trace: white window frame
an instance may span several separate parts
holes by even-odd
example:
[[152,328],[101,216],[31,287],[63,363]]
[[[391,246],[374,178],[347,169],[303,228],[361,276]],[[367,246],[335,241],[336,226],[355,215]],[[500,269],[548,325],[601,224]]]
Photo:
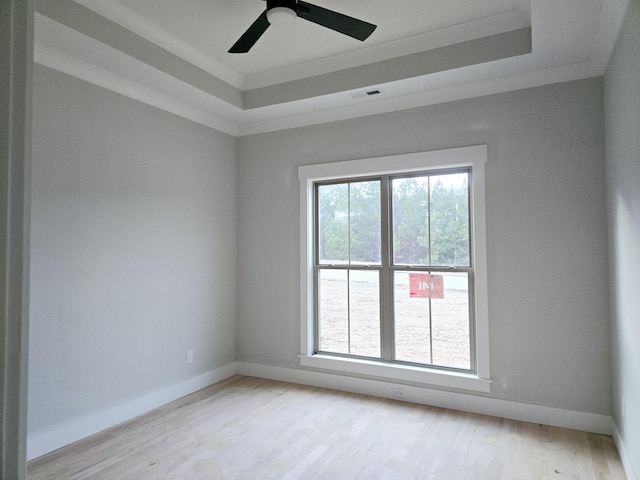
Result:
[[[301,166],[298,170],[300,185],[300,285],[300,365],[304,366],[356,375],[365,375],[384,379],[483,392],[490,392],[489,336],[487,280],[485,198],[485,177],[484,170],[487,159],[487,145],[472,146],[401,155]],[[475,332],[476,371],[472,373],[444,370],[434,368],[314,353],[314,182],[370,176],[409,173],[456,167],[471,167],[471,182],[472,207],[471,218],[473,235],[474,281],[475,302],[474,306]]]

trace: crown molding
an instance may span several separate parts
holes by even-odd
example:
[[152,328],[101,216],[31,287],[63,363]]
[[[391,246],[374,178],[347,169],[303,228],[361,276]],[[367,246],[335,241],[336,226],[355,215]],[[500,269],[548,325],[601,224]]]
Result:
[[163,94],[141,83],[136,82],[115,74],[110,71],[67,55],[40,43],[36,42],[34,46],[34,61],[38,64],[61,72],[138,101],[222,132],[235,136],[239,136],[239,129],[236,123],[224,119],[208,110],[195,107],[172,96]]
[[95,12],[130,31],[146,39],[188,62],[202,69],[241,90],[245,90],[245,76],[215,60],[200,50],[176,36],[129,8],[114,0],[73,0],[77,3]]
[[[337,105],[333,108],[264,118],[239,124],[239,136],[245,136],[314,125],[417,108],[432,105],[532,88],[552,84],[584,79],[599,76],[597,69],[589,61],[565,66],[554,67],[481,80],[473,78],[469,75],[460,75],[457,80],[453,78],[456,74],[442,75],[451,79],[451,86],[444,86],[446,81],[438,82],[441,86],[399,96],[381,99],[369,98],[352,105]],[[392,86],[385,85],[381,87],[384,91],[393,90]],[[331,100],[327,99],[324,103],[329,104]]]
[[631,0],[612,0],[602,3],[602,9],[599,18],[596,39],[592,54],[592,61],[601,75],[604,75],[615,46],[618,37],[624,21],[625,16],[631,2]]

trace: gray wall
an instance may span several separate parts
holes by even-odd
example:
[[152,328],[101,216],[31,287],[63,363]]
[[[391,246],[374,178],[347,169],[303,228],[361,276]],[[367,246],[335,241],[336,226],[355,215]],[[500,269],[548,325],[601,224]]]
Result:
[[0,0],[0,232],[0,336],[0,479],[21,479],[26,478],[27,380],[28,334],[29,232],[29,179],[30,165],[33,46],[33,0]]
[[297,171],[298,165],[371,157],[486,143],[490,146],[487,168],[487,212],[492,391],[494,397],[594,413],[611,414],[610,359],[602,87],[601,78],[568,83],[358,119],[240,138],[238,142],[238,288],[238,360],[298,369],[299,344],[299,207]]
[[607,182],[608,192],[610,243],[612,305],[613,379],[614,415],[617,427],[635,466],[635,476],[640,475],[640,349],[638,345],[640,338],[640,296],[638,290],[640,286],[640,2],[633,0],[631,4],[605,77],[604,87],[606,134]]
[[[34,90],[30,365],[29,376],[29,432],[56,426],[232,363],[236,355],[236,175],[234,138],[43,67],[36,67]],[[184,357],[187,349],[194,348],[194,363],[188,366]]]

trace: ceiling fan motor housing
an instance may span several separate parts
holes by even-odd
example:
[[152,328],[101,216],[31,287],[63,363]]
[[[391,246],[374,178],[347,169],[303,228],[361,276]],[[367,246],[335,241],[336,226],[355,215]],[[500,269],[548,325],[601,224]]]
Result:
[[296,9],[297,0],[266,0],[267,6],[267,10],[274,8],[288,8],[295,11]]
[[269,27],[271,25],[285,26],[293,24],[299,16],[303,19],[359,40],[364,41],[376,29],[376,25],[330,10],[306,2],[302,0],[265,0],[267,7],[234,45],[230,48],[229,53],[247,53]]
[[267,6],[266,15],[270,24],[280,26],[282,27],[292,25],[295,21],[297,17],[296,4],[298,0],[267,0]]

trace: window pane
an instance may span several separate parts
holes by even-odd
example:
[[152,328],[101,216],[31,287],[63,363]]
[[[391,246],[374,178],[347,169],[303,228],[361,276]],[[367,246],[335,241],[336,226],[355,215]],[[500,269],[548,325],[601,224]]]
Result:
[[469,282],[468,273],[448,273],[442,275],[444,282],[444,294],[442,299],[432,299],[431,305],[433,340],[433,364],[442,366],[465,369],[471,369],[470,354],[470,344],[469,293]]
[[465,369],[471,369],[470,355],[469,302],[468,274],[464,272],[444,273],[409,272],[399,271],[394,274],[395,350],[395,356],[397,360]]
[[429,265],[429,259],[429,190],[428,177],[407,178],[393,179],[392,184],[393,195],[392,200],[393,230],[393,258],[395,264],[420,265]]
[[469,243],[469,201],[468,172],[392,179],[393,198],[393,260],[396,265],[456,266],[470,266]]
[[366,181],[318,186],[318,255],[320,264],[381,264],[381,214],[380,181]]
[[350,183],[350,259],[352,264],[381,264],[381,218],[380,181],[368,181],[365,182]]
[[318,294],[319,314],[319,351],[380,358],[380,322],[379,271],[370,271],[322,269],[319,272],[319,289]]
[[398,360],[427,364],[431,363],[430,318],[430,307],[429,298],[411,296],[409,272],[395,272],[394,279],[395,330],[395,355]]
[[454,266],[470,266],[469,243],[469,208],[468,173],[456,173],[431,176],[430,183],[430,211],[431,265]]
[[318,252],[320,264],[349,264],[349,184],[324,185],[318,186]]
[[319,349],[322,351],[349,354],[349,316],[348,293],[348,270],[326,270],[319,270],[318,292],[319,340]]
[[380,358],[380,322],[379,275],[378,271],[357,271],[351,270],[349,276],[350,331],[350,354]]

